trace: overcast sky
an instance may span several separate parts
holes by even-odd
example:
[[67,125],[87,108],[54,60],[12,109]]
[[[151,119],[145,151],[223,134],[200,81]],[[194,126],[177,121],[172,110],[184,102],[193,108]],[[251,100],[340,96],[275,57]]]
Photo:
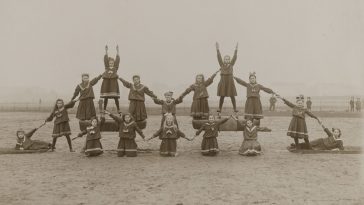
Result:
[[[23,101],[41,98],[46,99],[57,97],[71,98],[74,88],[80,82],[80,73],[89,72],[93,77],[103,72],[104,45],[109,44],[111,56],[115,54],[115,46],[119,43],[121,60],[119,75],[130,81],[132,74],[140,74],[143,82],[159,95],[168,89],[180,93],[190,84],[194,82],[195,74],[202,73],[208,76],[218,69],[214,42],[219,41],[222,54],[233,54],[235,43],[239,42],[238,59],[234,68],[235,75],[247,80],[249,72],[256,71],[258,82],[285,96],[300,94],[311,95],[362,95],[364,84],[364,1],[322,0],[270,0],[252,1],[190,0],[178,1],[166,0],[76,1],[0,0],[0,70],[0,101]],[[219,75],[209,89],[210,94],[215,100]],[[242,99],[246,94],[245,89],[237,85],[239,95]],[[101,82],[94,88],[98,99]],[[122,95],[125,99],[127,90],[122,89]]]

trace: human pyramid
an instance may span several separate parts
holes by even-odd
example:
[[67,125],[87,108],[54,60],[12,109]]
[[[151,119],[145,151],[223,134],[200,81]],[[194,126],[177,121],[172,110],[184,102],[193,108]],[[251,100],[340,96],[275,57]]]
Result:
[[[100,141],[102,131],[109,131],[105,126],[112,124],[119,133],[120,139],[117,148],[118,156],[125,156],[132,157],[137,156],[137,145],[135,140],[137,132],[145,140],[149,140],[159,137],[161,141],[160,154],[164,156],[177,156],[177,139],[182,138],[192,141],[204,131],[201,147],[202,155],[215,156],[219,151],[217,138],[220,131],[243,131],[244,140],[239,150],[239,154],[247,156],[253,156],[261,154],[261,146],[257,140],[258,132],[271,130],[260,125],[263,118],[262,105],[260,99],[260,90],[271,94],[282,100],[286,105],[292,108],[292,118],[286,135],[294,139],[294,144],[291,144],[291,149],[317,149],[322,150],[343,149],[340,129],[333,128],[332,132],[322,124],[320,119],[304,107],[304,95],[298,95],[295,104],[282,97],[271,89],[257,83],[255,71],[249,74],[249,83],[233,75],[233,68],[237,59],[238,47],[237,43],[232,59],[228,54],[222,58],[218,43],[216,43],[217,58],[220,68],[206,80],[203,74],[197,74],[194,83],[190,86],[177,98],[173,99],[173,92],[169,91],[164,94],[165,99],[161,100],[146,86],[141,83],[140,75],[134,75],[131,83],[117,75],[120,59],[118,46],[116,46],[116,59],[109,57],[107,45],[105,49],[104,63],[105,69],[103,73],[90,80],[89,74],[82,74],[82,82],[76,86],[75,91],[69,103],[65,104],[62,99],[57,99],[54,107],[50,115],[41,126],[27,133],[22,130],[17,131],[17,143],[15,149],[25,150],[48,149],[54,151],[57,139],[62,136],[66,137],[70,151],[74,152],[71,140],[87,135],[82,152],[87,156],[97,156],[104,152]],[[196,132],[194,137],[188,138],[179,128],[176,116],[176,106],[182,102],[184,97],[193,91],[193,101],[191,107],[191,114]],[[160,128],[150,138],[146,139],[142,130],[146,125],[147,114],[145,104],[145,95],[150,96],[156,104],[161,105],[162,113]],[[207,87],[211,85],[214,79],[220,71],[220,80],[218,84],[217,93],[220,99],[216,117],[211,113],[209,108]],[[317,120],[326,132],[328,137],[315,140],[310,142],[305,119],[306,115]],[[52,143],[30,139],[32,135],[46,123],[54,120],[53,139]],[[247,99],[245,104],[244,119],[239,119],[235,96],[237,96],[235,81],[247,89]],[[76,117],[79,121],[81,131],[75,138],[71,139],[71,131],[69,123],[68,109],[74,107],[78,101]],[[121,113],[119,105],[120,94],[118,81],[120,80],[123,86],[129,89],[129,113]],[[95,97],[93,87],[102,79],[100,98],[104,99],[99,118],[97,117],[94,102]],[[234,111],[231,116],[222,118],[221,113],[225,97],[230,97]],[[107,110],[108,100],[113,99],[116,105],[117,113],[113,114]],[[226,123],[234,124],[233,128],[220,129]],[[299,139],[303,139],[305,143],[299,143]],[[106,119],[109,115],[112,119]]]

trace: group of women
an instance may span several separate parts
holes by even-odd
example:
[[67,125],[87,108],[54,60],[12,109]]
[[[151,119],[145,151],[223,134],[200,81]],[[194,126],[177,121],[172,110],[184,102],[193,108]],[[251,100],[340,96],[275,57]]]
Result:
[[[203,74],[197,75],[194,83],[185,90],[178,98],[174,99],[171,91],[166,92],[164,100],[159,99],[149,88],[141,83],[139,74],[132,77],[133,82],[128,82],[117,74],[120,60],[118,45],[116,48],[117,54],[115,59],[108,56],[108,47],[106,46],[104,60],[105,69],[103,73],[90,80],[89,74],[82,74],[82,81],[76,87],[70,102],[66,104],[62,99],[58,99],[50,115],[44,122],[54,121],[53,136],[52,144],[30,139],[36,128],[27,134],[22,130],[17,131],[17,142],[16,149],[49,149],[54,150],[58,137],[65,136],[71,152],[73,152],[68,114],[67,109],[74,107],[75,103],[79,100],[76,117],[80,122],[81,133],[77,137],[87,135],[83,151],[88,156],[95,156],[104,152],[100,141],[102,127],[105,122],[105,115],[109,115],[118,126],[120,139],[117,148],[118,156],[137,156],[137,145],[135,141],[137,132],[145,140],[143,132],[139,125],[147,119],[147,114],[145,104],[145,95],[150,96],[156,104],[161,105],[162,113],[161,125],[159,129],[149,140],[157,137],[161,138],[160,154],[164,156],[177,156],[177,138],[192,140],[204,130],[201,148],[202,155],[215,156],[219,151],[217,140],[220,126],[231,118],[235,119],[237,123],[241,123],[244,128],[244,140],[239,151],[240,154],[250,156],[260,154],[261,148],[257,138],[257,133],[261,130],[260,121],[263,117],[262,106],[260,99],[260,91],[272,94],[283,101],[286,105],[292,108],[292,119],[286,134],[295,140],[292,149],[343,149],[340,129],[333,129],[331,133],[315,115],[304,107],[304,95],[297,96],[295,104],[283,98],[272,90],[256,82],[256,73],[249,73],[249,82],[233,76],[233,67],[237,59],[238,45],[237,45],[232,59],[227,55],[222,58],[218,42],[216,44],[217,57],[220,69],[206,80]],[[204,122],[193,138],[188,138],[179,128],[176,116],[176,107],[189,92],[194,92],[190,115],[196,120],[200,120]],[[217,120],[211,113],[209,108],[207,87],[212,84],[214,79],[220,71],[220,80],[218,84],[217,94],[220,98]],[[305,118],[306,114],[315,119],[322,125],[328,137],[309,142]],[[237,96],[235,81],[247,89],[244,118],[244,123],[236,119],[238,114],[235,97]],[[118,80],[125,87],[129,89],[129,113],[121,113],[119,105],[120,94]],[[93,87],[102,78],[100,98],[103,98],[103,111],[100,119],[97,117],[94,102],[95,97]],[[230,97],[234,111],[232,116],[221,120],[221,112],[225,97]],[[115,101],[118,114],[113,114],[106,110],[109,98]],[[299,143],[299,139],[304,139],[304,143]]]

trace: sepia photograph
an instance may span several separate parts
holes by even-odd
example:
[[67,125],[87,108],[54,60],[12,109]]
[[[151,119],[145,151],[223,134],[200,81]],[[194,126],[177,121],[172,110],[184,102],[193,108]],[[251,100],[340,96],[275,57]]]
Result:
[[44,0],[0,0],[0,196],[0,205],[135,205],[360,205],[364,204],[364,56],[364,0],[226,0],[107,0],[103,1],[87,0],[48,1]]

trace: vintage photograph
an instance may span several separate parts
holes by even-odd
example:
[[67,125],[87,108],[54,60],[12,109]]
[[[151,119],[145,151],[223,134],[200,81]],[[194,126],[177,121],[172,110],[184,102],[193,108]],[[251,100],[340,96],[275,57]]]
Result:
[[48,1],[44,0],[0,0],[0,174],[0,205],[125,205],[129,204],[174,205],[357,205],[364,204],[364,130],[364,56],[364,0],[229,0],[225,1],[213,0],[107,0],[103,1],[83,0]]

